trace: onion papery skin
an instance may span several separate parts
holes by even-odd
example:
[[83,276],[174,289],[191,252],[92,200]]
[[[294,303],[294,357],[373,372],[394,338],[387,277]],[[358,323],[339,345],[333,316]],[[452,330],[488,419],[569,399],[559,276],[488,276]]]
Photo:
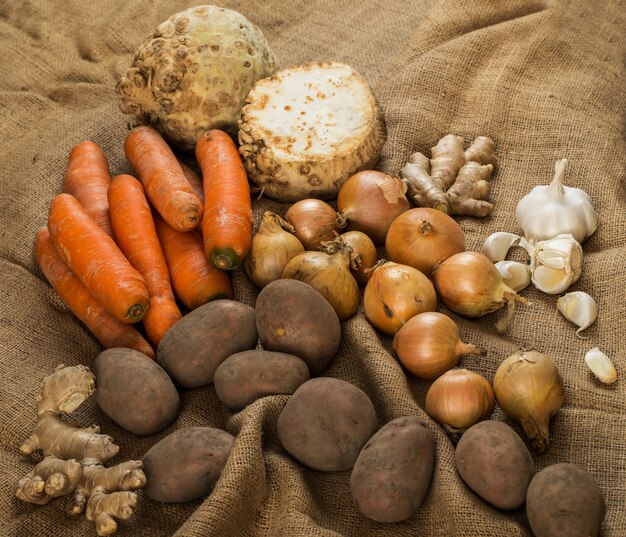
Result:
[[514,313],[514,306],[516,301],[525,304],[526,300],[505,284],[501,275],[494,265],[484,254],[477,252],[461,252],[450,257],[438,265],[433,273],[434,286],[440,299],[449,309],[458,314],[470,318],[476,318],[498,310],[507,304],[507,316],[496,324],[497,331],[502,332],[508,327]]
[[357,231],[349,231],[340,235],[341,240],[353,250],[356,257],[355,262],[356,268],[351,268],[352,275],[360,286],[366,284],[370,277],[373,268],[376,264],[378,260],[378,254],[375,246],[371,239],[364,233]]
[[285,217],[295,230],[294,234],[300,240],[306,251],[319,251],[321,242],[333,240],[338,232],[337,223],[337,214],[331,206],[323,201],[313,198],[298,201],[291,206],[285,213]]
[[547,355],[534,350],[520,350],[507,358],[500,364],[494,377],[493,387],[497,402],[505,414],[520,424],[533,449],[538,453],[543,453],[547,449],[549,437],[549,420],[561,407],[565,398],[565,391],[564,384],[557,367]]
[[489,418],[493,412],[495,405],[495,397],[491,385],[482,375],[467,369],[458,368],[447,371],[434,381],[427,393],[425,403],[425,409],[429,416],[442,425],[451,438],[456,441],[470,427],[478,422]]
[[350,271],[350,255],[346,252],[340,252],[330,255],[323,252],[306,252],[296,256],[288,263],[283,272],[282,278],[299,280],[310,285],[315,289],[328,301],[335,311],[341,322],[351,317],[357,312],[360,302],[360,295],[358,285]]
[[428,276],[438,264],[453,255],[466,250],[465,237],[463,231],[453,218],[435,209],[421,207],[408,210],[396,218],[389,228],[385,243],[386,254],[389,260],[414,267]]
[[393,340],[392,346],[400,362],[410,373],[419,378],[434,379],[456,366],[462,356],[469,354],[484,354],[483,350],[473,345],[461,341],[458,327],[454,321],[444,314],[437,312],[425,312],[412,317],[397,333]]
[[366,318],[375,328],[388,335],[395,335],[409,319],[418,314],[429,311],[435,311],[437,304],[437,298],[435,290],[430,280],[423,274],[412,267],[391,262],[384,262],[373,269],[369,280],[365,288],[363,301]]
[[360,231],[368,235],[375,244],[384,245],[388,229],[394,220],[409,208],[409,204],[405,195],[406,191],[406,186],[401,180],[373,170],[365,170],[353,175],[344,183],[339,191],[337,199],[337,205],[340,222],[345,221],[347,231]]

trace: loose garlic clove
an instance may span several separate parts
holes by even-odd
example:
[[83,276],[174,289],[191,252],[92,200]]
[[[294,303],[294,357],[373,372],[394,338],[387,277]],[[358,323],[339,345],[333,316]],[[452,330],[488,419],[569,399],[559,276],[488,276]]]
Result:
[[496,232],[488,236],[486,240],[485,240],[481,251],[493,262],[504,261],[510,248],[521,238],[518,235],[507,232]]
[[606,384],[613,384],[617,379],[617,373],[612,363],[606,354],[605,354],[597,348],[593,348],[585,354],[585,362],[594,375],[602,382]]
[[529,265],[514,261],[499,261],[494,264],[504,280],[504,283],[515,291],[518,292],[526,288],[530,284],[531,278],[531,271]]
[[579,327],[575,334],[582,339],[586,338],[579,333],[589,327],[597,319],[597,306],[595,300],[587,293],[581,291],[577,291],[566,294],[557,300],[557,308],[565,317],[569,321],[574,323]]
[[579,279],[582,272],[583,255],[582,248],[571,234],[562,234],[552,239],[536,242],[532,240],[521,239],[520,246],[526,249],[530,256],[531,281],[538,289],[548,294],[558,294],[562,292]]

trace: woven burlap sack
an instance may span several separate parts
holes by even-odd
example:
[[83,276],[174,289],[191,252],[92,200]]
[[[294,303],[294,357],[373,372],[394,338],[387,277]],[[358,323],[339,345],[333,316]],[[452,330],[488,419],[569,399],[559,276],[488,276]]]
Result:
[[[485,0],[362,1],[349,2],[288,0],[263,2],[226,2],[222,5],[241,11],[262,29],[285,66],[318,58],[344,61],[356,67],[371,82],[386,115],[389,136],[380,168],[395,176],[413,150],[427,151],[446,133],[457,133],[468,143],[477,135],[490,135],[497,143],[499,163],[493,182],[494,213],[486,220],[459,218],[470,249],[478,249],[486,236],[495,231],[520,232],[513,215],[516,202],[534,186],[549,181],[557,158],[570,158],[565,181],[589,192],[600,215],[600,228],[585,244],[584,272],[572,289],[588,291],[598,301],[599,317],[583,341],[574,336],[575,328],[556,312],[556,298],[530,288],[523,293],[532,305],[519,308],[511,328],[503,336],[495,333],[493,316],[471,322],[454,315],[464,339],[487,349],[485,358],[467,357],[460,363],[491,380],[500,361],[520,347],[534,347],[550,355],[558,365],[566,386],[566,403],[552,423],[552,442],[546,454],[535,459],[538,469],[557,462],[573,462],[587,469],[597,480],[608,502],[603,537],[626,536],[626,392],[622,378],[610,388],[599,384],[582,363],[585,351],[599,345],[614,361],[620,375],[626,372],[622,338],[626,332],[623,260],[626,255],[626,216],[624,204],[626,79],[624,71],[626,12],[624,2]],[[200,2],[166,1],[32,1],[0,4],[0,104],[3,114],[0,150],[0,265],[3,297],[0,306],[0,441],[0,536],[95,536],[93,522],[66,516],[64,498],[40,507],[14,499],[14,483],[29,471],[33,462],[19,454],[18,447],[34,428],[36,395],[41,379],[60,363],[92,365],[101,347],[51,290],[36,266],[31,249],[36,229],[45,224],[50,199],[59,192],[70,147],[88,138],[104,149],[114,174],[130,171],[121,149],[129,120],[118,111],[112,86],[128,65],[132,51],[168,15]],[[476,536],[530,536],[523,508],[507,514],[491,508],[466,488],[455,471],[453,445],[423,411],[428,383],[407,377],[391,353],[390,340],[374,331],[361,313],[343,324],[342,347],[325,375],[344,379],[363,389],[375,403],[380,425],[401,415],[416,415],[428,421],[437,438],[437,461],[431,487],[418,513],[403,523],[384,525],[367,520],[355,507],[349,492],[350,471],[326,473],[304,469],[283,451],[276,436],[276,420],[288,397],[266,397],[237,414],[226,412],[212,386],[181,391],[181,411],[176,421],[162,433],[138,438],[117,426],[90,400],[76,413],[75,422],[85,426],[96,422],[122,446],[117,461],[140,458],[153,444],[176,429],[191,426],[219,426],[238,437],[222,478],[209,498],[178,505],[160,504],[141,496],[137,513],[119,525],[120,536],[361,536],[365,535]],[[252,306],[257,292],[241,273],[234,274],[235,298]],[[271,202],[258,202],[257,217]],[[498,409],[493,419],[507,420]]]

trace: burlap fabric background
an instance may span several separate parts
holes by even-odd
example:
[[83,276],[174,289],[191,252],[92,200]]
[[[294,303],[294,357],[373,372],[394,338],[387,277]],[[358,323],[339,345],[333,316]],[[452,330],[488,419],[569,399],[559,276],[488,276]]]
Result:
[[[567,182],[589,192],[600,215],[600,228],[585,245],[584,275],[571,290],[585,290],[597,299],[600,313],[585,342],[574,337],[574,327],[556,312],[556,297],[525,290],[533,305],[519,309],[511,329],[502,337],[493,329],[493,316],[471,322],[459,318],[463,338],[488,349],[486,358],[469,357],[460,363],[492,379],[499,362],[520,347],[534,347],[550,355],[560,367],[566,386],[567,402],[552,424],[552,443],[546,455],[535,458],[538,469],[563,460],[579,464],[595,476],[609,505],[602,535],[608,537],[626,536],[626,362],[623,344],[626,317],[623,262],[626,257],[625,168],[626,54],[626,7],[623,1],[422,0],[356,1],[279,0],[267,2],[223,2],[224,6],[240,10],[262,29],[285,66],[317,58],[350,62],[371,81],[386,114],[389,136],[380,168],[395,175],[413,150],[426,151],[450,131],[470,140],[478,134],[490,135],[497,142],[499,165],[493,185],[494,214],[487,220],[460,219],[470,249],[477,249],[488,234],[501,230],[519,232],[513,214],[516,201],[533,186],[551,180],[555,160],[568,156]],[[32,466],[17,450],[35,424],[35,398],[41,379],[59,363],[92,365],[100,347],[55,295],[35,265],[32,248],[35,230],[44,223],[51,198],[59,192],[69,150],[76,142],[91,139],[105,150],[114,174],[129,171],[121,149],[129,120],[118,112],[113,87],[140,41],[162,20],[198,1],[5,1],[0,3],[0,167],[0,238],[2,297],[0,304],[0,517],[0,536],[93,536],[93,523],[66,517],[63,498],[40,508],[14,499],[14,485]],[[223,409],[211,386],[181,392],[181,413],[173,425],[157,435],[140,439],[119,428],[90,401],[75,417],[82,425],[97,423],[121,445],[119,460],[141,457],[150,446],[175,429],[188,426],[218,426],[237,436],[237,444],[216,490],[208,499],[180,505],[160,505],[142,496],[137,514],[120,525],[120,536],[329,536],[333,535],[530,536],[523,509],[507,514],[492,509],[469,491],[455,473],[452,444],[432,421],[438,444],[436,467],[430,490],[418,514],[402,524],[382,525],[368,520],[355,509],[349,493],[349,472],[325,473],[303,469],[285,454],[278,443],[274,424],[287,397],[266,397],[234,416]],[[395,417],[411,414],[428,419],[422,409],[428,383],[406,378],[390,351],[390,341],[376,333],[360,314],[344,324],[341,351],[325,374],[348,380],[361,388],[373,399],[381,425]],[[593,346],[600,346],[614,361],[622,377],[615,386],[604,387],[585,368],[582,355]],[[235,276],[236,299],[252,305],[257,293],[240,273]],[[493,418],[506,419],[498,409]]]

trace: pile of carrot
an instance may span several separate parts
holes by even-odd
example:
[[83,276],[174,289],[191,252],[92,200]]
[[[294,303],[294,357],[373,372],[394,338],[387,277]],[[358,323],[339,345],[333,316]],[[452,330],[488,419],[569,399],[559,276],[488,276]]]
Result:
[[42,272],[60,297],[105,348],[129,347],[154,358],[154,349],[168,329],[181,318],[185,309],[192,310],[216,298],[233,298],[228,271],[240,266],[250,247],[252,236],[252,209],[247,177],[234,142],[226,133],[216,130],[208,131],[197,143],[196,156],[203,177],[178,160],[170,147],[156,130],[141,125],[127,135],[124,145],[125,155],[136,176],[122,174],[112,178],[106,156],[97,144],[85,140],[71,149],[62,192],[51,201],[47,225],[38,231],[35,238],[35,255]]

